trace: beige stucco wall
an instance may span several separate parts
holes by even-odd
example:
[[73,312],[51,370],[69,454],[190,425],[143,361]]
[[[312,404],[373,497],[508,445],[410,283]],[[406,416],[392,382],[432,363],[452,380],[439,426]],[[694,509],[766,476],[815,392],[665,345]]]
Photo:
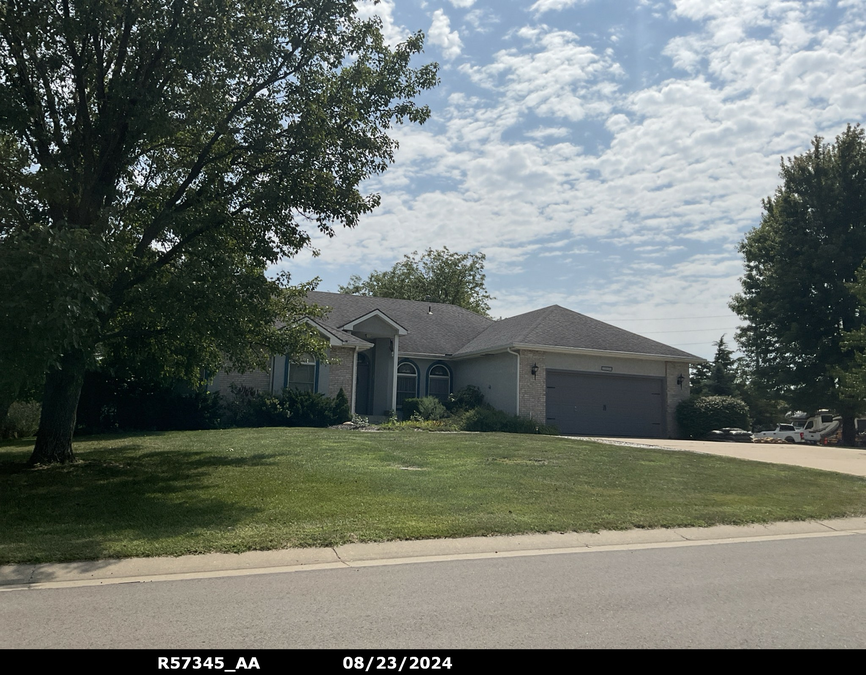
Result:
[[485,401],[496,408],[511,414],[516,414],[516,397],[515,386],[517,374],[517,356],[507,353],[496,353],[450,362],[454,377],[453,390],[457,391],[468,385],[473,385],[479,388],[484,397]]

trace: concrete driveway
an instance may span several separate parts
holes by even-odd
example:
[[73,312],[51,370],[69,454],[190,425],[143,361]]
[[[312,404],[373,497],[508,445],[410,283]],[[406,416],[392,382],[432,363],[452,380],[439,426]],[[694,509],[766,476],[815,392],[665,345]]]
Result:
[[718,455],[763,462],[792,465],[866,477],[866,449],[858,448],[841,448],[833,446],[817,446],[805,444],[778,444],[721,442],[668,439],[602,438],[585,439],[611,444],[644,447],[656,447],[665,449]]

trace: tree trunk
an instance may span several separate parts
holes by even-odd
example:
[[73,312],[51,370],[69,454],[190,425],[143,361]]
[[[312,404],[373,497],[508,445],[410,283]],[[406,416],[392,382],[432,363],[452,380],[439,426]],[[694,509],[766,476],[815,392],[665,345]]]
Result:
[[853,414],[847,414],[843,413],[842,420],[842,445],[849,447],[853,447],[855,444],[856,431],[855,422],[855,418]]
[[73,352],[63,356],[60,361],[60,368],[53,368],[46,377],[40,422],[34,450],[28,462],[31,465],[41,464],[64,463],[75,461],[72,448],[72,439],[75,426],[77,407],[83,383],[85,368],[84,354],[80,352]]

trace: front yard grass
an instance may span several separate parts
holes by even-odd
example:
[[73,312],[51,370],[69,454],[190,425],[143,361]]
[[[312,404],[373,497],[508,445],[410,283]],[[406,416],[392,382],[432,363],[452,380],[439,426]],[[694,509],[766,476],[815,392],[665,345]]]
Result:
[[97,436],[76,442],[77,465],[28,469],[23,466],[32,448],[32,440],[0,443],[0,564],[273,549],[282,547],[332,546],[350,542],[560,531],[697,526],[866,515],[866,480],[853,476],[689,453],[614,446],[554,437],[502,434],[343,431],[324,429],[274,428]]

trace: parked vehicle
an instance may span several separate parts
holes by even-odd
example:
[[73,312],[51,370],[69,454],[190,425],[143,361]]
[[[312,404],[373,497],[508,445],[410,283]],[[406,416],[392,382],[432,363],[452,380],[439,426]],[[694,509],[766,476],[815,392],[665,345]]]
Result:
[[829,410],[819,410],[815,416],[809,418],[800,434],[802,441],[807,443],[818,444],[822,443],[824,439],[829,437],[836,433],[841,425],[842,421],[842,417],[833,415]]
[[706,439],[714,441],[741,442],[752,442],[752,435],[750,432],[737,428],[724,428],[712,431],[707,434]]
[[774,430],[759,432],[754,434],[754,439],[764,439],[769,438],[782,440],[788,443],[805,442],[801,436],[801,432],[792,424],[779,424]]

